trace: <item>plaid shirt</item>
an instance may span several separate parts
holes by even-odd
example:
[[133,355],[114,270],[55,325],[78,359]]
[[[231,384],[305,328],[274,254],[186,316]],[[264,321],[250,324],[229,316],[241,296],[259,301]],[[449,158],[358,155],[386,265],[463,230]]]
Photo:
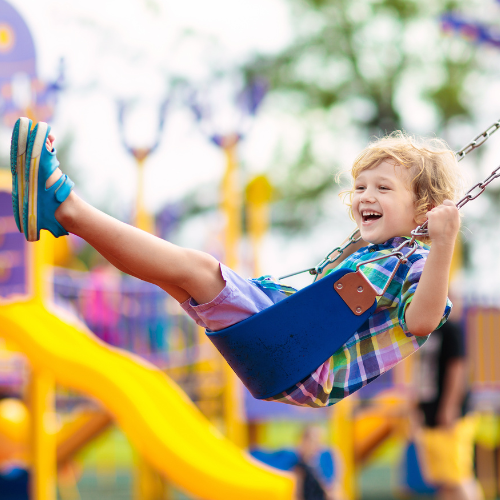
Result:
[[[324,363],[311,374],[300,382],[287,390],[267,400],[302,406],[321,407],[332,405],[363,387],[374,380],[421,347],[429,337],[414,336],[408,331],[405,321],[405,311],[413,298],[429,252],[429,247],[420,243],[419,247],[406,264],[401,264],[384,296],[378,297],[376,310],[354,335]],[[343,261],[336,269],[345,268],[355,271],[357,264],[381,255],[387,255],[407,238],[395,237],[382,244],[372,244],[357,251]],[[397,263],[394,257],[364,265],[360,268],[379,294],[382,291],[389,276]],[[294,292],[294,288],[283,286],[266,276],[253,281],[267,293],[278,292],[289,294]],[[444,324],[450,314],[452,303],[448,300],[440,325]],[[409,253],[408,247],[404,247],[402,253]]]

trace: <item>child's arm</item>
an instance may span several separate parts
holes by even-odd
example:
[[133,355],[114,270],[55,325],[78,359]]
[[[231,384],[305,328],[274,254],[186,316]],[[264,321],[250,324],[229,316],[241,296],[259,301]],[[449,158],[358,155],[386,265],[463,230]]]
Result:
[[422,336],[430,334],[440,323],[447,301],[449,275],[455,242],[460,225],[458,210],[452,201],[446,199],[443,205],[434,208],[427,214],[429,235],[432,241],[432,245],[413,299],[405,313],[405,318],[408,329],[413,335]]

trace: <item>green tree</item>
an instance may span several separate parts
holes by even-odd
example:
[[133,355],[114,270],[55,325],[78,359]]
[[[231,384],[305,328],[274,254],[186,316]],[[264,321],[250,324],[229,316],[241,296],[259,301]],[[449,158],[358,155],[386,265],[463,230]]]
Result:
[[348,168],[356,153],[374,136],[379,136],[397,129],[404,129],[410,133],[446,135],[449,124],[456,119],[468,119],[471,113],[464,84],[475,69],[475,46],[462,39],[443,35],[440,28],[440,15],[451,9],[459,9],[466,2],[439,0],[289,0],[294,21],[295,41],[278,55],[256,57],[242,69],[248,80],[264,74],[271,86],[266,108],[294,117],[301,132],[299,153],[294,157],[286,156],[291,141],[283,134],[281,147],[277,148],[273,171],[280,198],[275,208],[274,223],[297,230],[310,223],[321,213],[321,196],[335,185],[335,172]]

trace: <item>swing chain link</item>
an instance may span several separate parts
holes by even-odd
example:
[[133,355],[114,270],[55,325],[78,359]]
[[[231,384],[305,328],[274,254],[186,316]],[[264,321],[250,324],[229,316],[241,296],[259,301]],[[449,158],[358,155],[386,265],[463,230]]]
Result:
[[[347,240],[344,244],[335,248],[327,254],[327,256],[315,267],[292,273],[278,278],[280,280],[300,274],[307,272],[315,277],[314,282],[327,266],[333,263],[340,258],[346,248],[348,248],[350,245],[360,241],[361,238],[359,229],[356,228],[351,234]],[[335,252],[339,252],[336,256],[332,258],[332,256]]]
[[491,135],[497,131],[500,127],[500,120],[498,120],[494,123],[483,132],[470,141],[464,148],[455,153],[458,158],[458,161],[462,160],[464,157],[475,149],[478,148],[488,140]]
[[[334,248],[317,266],[283,276],[277,278],[280,280],[307,272],[315,277],[313,281],[316,281],[325,268],[340,258],[346,248],[355,243],[361,240],[360,232],[357,227],[351,234],[348,239],[342,246]],[[378,260],[392,256],[397,256],[399,261],[382,293],[382,296],[400,264],[405,262],[408,256],[413,253],[416,249],[415,241],[418,236],[428,236],[427,220],[420,226],[419,226],[411,232],[412,238],[403,242],[388,255],[370,260],[360,265],[364,265],[375,260]],[[455,153],[457,157],[457,161],[461,161],[469,153],[483,145],[489,138],[494,133],[500,128],[500,118],[480,134],[473,139],[463,148]],[[475,199],[484,192],[487,185],[495,179],[500,177],[500,165],[483,181],[474,185],[456,205],[457,209],[461,208],[470,201]],[[412,248],[411,252],[405,256],[399,251],[406,246]],[[478,193],[473,194],[471,193],[478,188]],[[336,252],[338,253],[334,258],[330,257]]]
[[[469,153],[478,148],[486,142],[492,134],[496,132],[500,127],[500,120],[498,120],[491,125],[483,132],[477,136],[463,148],[455,153],[458,163]],[[472,187],[456,205],[459,210],[462,207],[470,201],[475,199],[484,192],[486,186],[494,179],[500,176],[498,173],[499,167],[489,175],[489,177],[482,182],[478,183]],[[411,232],[414,237],[419,236],[428,236],[427,226],[427,222],[426,222]],[[477,187],[480,190],[474,195],[471,194]]]
[[[482,182],[478,183],[470,189],[460,201],[456,205],[458,209],[462,208],[465,205],[470,201],[475,199],[485,191],[486,186],[492,182],[495,179],[500,177],[500,165]],[[471,194],[476,188],[480,190],[474,195]]]
[[[316,267],[309,270],[310,274],[315,276],[315,281],[318,277],[328,265],[332,264],[341,257],[345,249],[361,240],[360,231],[356,228],[350,235],[347,241],[342,245],[333,249]],[[332,258],[332,255],[336,252],[338,252],[336,256]]]
[[[480,196],[485,190],[488,184],[489,184],[495,179],[500,177],[500,165],[483,181],[476,184],[458,201],[456,205],[457,209],[460,209],[470,201],[474,200]],[[411,234],[415,238],[418,236],[428,236],[427,225],[427,220],[422,225],[413,230]]]

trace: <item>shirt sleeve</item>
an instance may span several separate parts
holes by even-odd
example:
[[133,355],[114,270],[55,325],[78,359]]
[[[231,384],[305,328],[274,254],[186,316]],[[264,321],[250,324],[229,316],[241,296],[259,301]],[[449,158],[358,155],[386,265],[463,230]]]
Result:
[[[423,271],[424,266],[426,259],[422,258],[413,263],[403,283],[400,302],[398,312],[398,317],[400,325],[405,333],[411,333],[408,329],[405,319],[405,313],[413,298]],[[447,320],[451,311],[452,305],[451,301],[447,298],[447,302],[440,323],[436,327],[436,329],[441,327]]]

